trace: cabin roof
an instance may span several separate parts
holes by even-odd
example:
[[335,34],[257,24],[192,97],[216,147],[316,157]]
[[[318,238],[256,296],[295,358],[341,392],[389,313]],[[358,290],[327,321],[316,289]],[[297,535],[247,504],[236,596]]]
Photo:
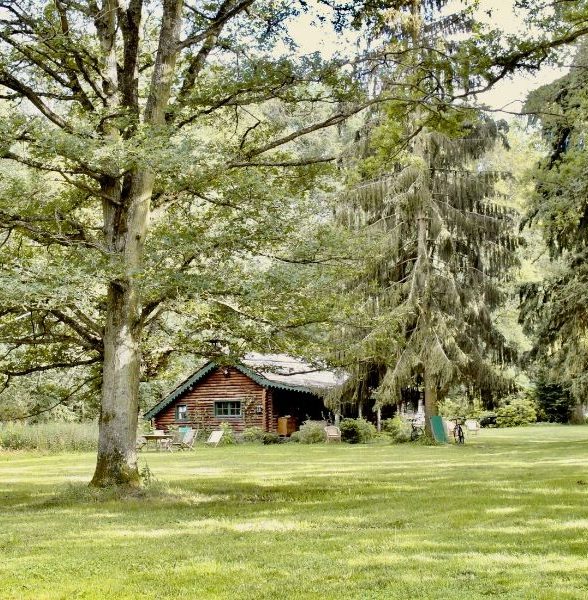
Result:
[[272,383],[272,387],[283,385],[287,390],[291,387],[304,388],[313,393],[331,388],[342,383],[343,379],[334,371],[330,370],[315,368],[303,360],[283,354],[273,354],[265,355],[253,353],[244,356],[243,363],[248,367]]
[[[303,361],[286,355],[273,355],[247,354],[241,364],[230,365],[263,387],[318,395],[340,383],[341,379],[332,371],[316,369]],[[210,361],[185,380],[144,415],[145,420],[152,419],[160,412],[192,388],[201,380],[214,370],[222,365],[214,361]]]

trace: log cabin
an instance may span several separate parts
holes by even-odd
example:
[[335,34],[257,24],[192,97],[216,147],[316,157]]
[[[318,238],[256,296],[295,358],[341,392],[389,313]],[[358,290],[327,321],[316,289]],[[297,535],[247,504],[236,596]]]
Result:
[[222,423],[230,424],[235,433],[242,433],[246,428],[258,427],[265,431],[287,436],[297,429],[303,421],[309,419],[318,420],[323,419],[327,412],[322,399],[326,391],[339,384],[340,380],[335,372],[314,369],[302,361],[285,355],[247,355],[241,364],[227,365],[211,360],[186,379],[143,416],[147,420],[151,420],[158,430],[184,426],[209,429],[218,427]]

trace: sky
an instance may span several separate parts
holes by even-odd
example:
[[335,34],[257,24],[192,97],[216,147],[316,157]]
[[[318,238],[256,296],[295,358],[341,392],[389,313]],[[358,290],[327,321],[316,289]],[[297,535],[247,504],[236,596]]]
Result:
[[[505,110],[504,115],[521,110],[526,97],[529,92],[562,76],[566,73],[566,67],[543,67],[536,75],[518,74],[497,84],[492,90],[478,96],[478,101],[495,110]],[[320,51],[326,58],[355,43],[354,35],[350,34],[337,36],[328,24],[321,27],[315,26],[310,15],[301,15],[294,24],[290,26],[290,31],[300,48],[300,52],[304,54]],[[478,15],[480,20],[509,34],[522,33],[524,25],[520,17],[514,13],[511,0],[481,0]],[[455,0],[447,6],[449,11],[461,6],[459,0]],[[492,11],[489,17],[487,11]]]
[[[518,74],[512,78],[501,82],[484,95],[478,99],[496,110],[505,107],[510,111],[520,111],[527,94],[534,89],[551,82],[567,73],[566,67],[555,67],[545,66],[536,75],[524,74]],[[523,33],[524,25],[520,17],[513,11],[512,0],[481,0],[479,14],[482,21],[509,34]],[[486,14],[487,10],[491,10],[491,18]]]

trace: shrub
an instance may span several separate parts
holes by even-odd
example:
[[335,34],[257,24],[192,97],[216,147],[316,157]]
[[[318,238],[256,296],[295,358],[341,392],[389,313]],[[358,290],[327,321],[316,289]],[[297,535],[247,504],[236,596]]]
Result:
[[505,404],[496,410],[496,423],[498,427],[511,427],[529,424],[536,422],[537,417],[535,405],[531,399],[527,398],[511,397],[506,399]]
[[395,443],[404,443],[410,441],[411,437],[411,428],[409,423],[397,415],[397,416],[382,421],[382,430],[387,433],[389,433]]
[[264,445],[278,444],[282,441],[281,440],[280,436],[276,433],[268,432],[264,433],[263,432],[262,440]]
[[482,412],[480,408],[479,401],[471,401],[463,395],[462,395],[445,398],[439,405],[439,415],[448,419],[459,418],[463,420],[469,418],[479,420],[481,416]]
[[459,398],[445,398],[439,405],[438,411],[440,416],[447,418],[458,418],[463,419],[469,415],[471,409],[466,398],[461,397]]
[[297,443],[301,442],[300,441],[300,431],[294,431],[290,436],[289,438],[288,438],[290,442]]
[[229,423],[222,422],[219,427],[223,432],[223,435],[218,445],[233,445],[237,443],[235,435],[233,429]]
[[298,437],[300,442],[306,444],[320,443],[326,441],[326,434],[324,430],[325,424],[323,421],[305,421],[300,428]]
[[495,412],[490,411],[486,411],[481,413],[479,421],[481,427],[497,427],[497,416]]
[[341,437],[342,441],[353,444],[360,443],[366,443],[372,439],[373,439],[376,433],[376,429],[373,424],[362,418],[356,419],[345,419],[340,423]]
[[556,383],[549,383],[542,380],[537,382],[535,389],[535,396],[540,420],[559,423],[568,423],[571,419],[577,402],[571,394],[560,385]]
[[49,452],[82,451],[93,451],[97,449],[98,432],[97,423],[51,422],[36,424],[28,424],[19,422],[0,425],[0,448],[15,450],[35,450]]
[[260,443],[264,442],[264,437],[265,433],[262,428],[258,427],[249,427],[244,430],[242,437],[244,442],[249,443]]

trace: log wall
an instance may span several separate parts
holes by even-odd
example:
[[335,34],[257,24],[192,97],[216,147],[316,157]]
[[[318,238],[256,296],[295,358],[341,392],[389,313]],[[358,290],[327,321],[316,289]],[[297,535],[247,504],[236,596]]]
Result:
[[[242,432],[245,428],[255,426],[260,427],[267,431],[276,431],[275,426],[277,422],[273,414],[271,391],[264,388],[236,369],[228,368],[228,376],[223,373],[223,369],[218,368],[193,385],[194,386],[155,417],[155,424],[157,429],[167,429],[171,426],[182,426],[189,425],[200,428],[216,428],[223,422],[230,424],[235,432]],[[214,402],[223,400],[234,401],[241,401],[242,417],[214,417]],[[177,404],[185,404],[188,408],[189,421],[176,421],[176,408]],[[258,405],[262,407],[260,414],[255,410]]]

